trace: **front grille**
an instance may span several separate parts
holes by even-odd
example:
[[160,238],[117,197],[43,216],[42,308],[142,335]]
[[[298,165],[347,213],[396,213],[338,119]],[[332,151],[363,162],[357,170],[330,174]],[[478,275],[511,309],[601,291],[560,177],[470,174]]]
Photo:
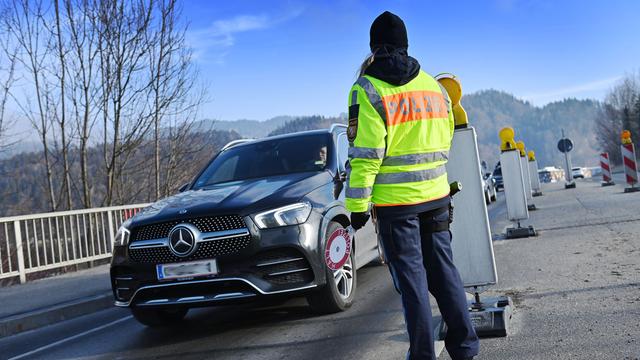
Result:
[[220,256],[234,254],[249,246],[251,239],[250,235],[236,237],[216,240],[212,240],[198,243],[197,247],[194,253],[188,257],[179,257],[173,254],[168,247],[141,248],[137,249],[129,249],[130,258],[134,261],[141,263],[169,263],[201,259],[214,258]]
[[241,229],[246,227],[244,221],[240,216],[234,215],[225,215],[227,216],[208,217],[204,217],[175,221],[161,223],[141,226],[141,227],[134,229],[131,241],[159,239],[168,237],[170,230],[175,226],[181,223],[188,223],[197,227],[199,231],[203,233],[228,230]]
[[254,268],[256,274],[265,280],[275,285],[282,285],[299,284],[311,282],[314,278],[313,272],[309,263],[305,257],[297,250],[290,248],[286,248],[267,251],[259,254],[255,263]]

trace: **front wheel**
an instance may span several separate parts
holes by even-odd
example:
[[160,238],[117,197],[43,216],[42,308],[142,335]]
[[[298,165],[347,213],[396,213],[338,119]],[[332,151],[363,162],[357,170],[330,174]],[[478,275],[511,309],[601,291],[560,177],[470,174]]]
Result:
[[160,327],[173,325],[182,321],[189,310],[185,308],[171,309],[163,309],[143,308],[133,307],[131,310],[132,314],[137,321],[144,325],[151,327]]
[[[328,266],[324,265],[323,259],[323,266],[325,271],[326,283],[323,287],[312,293],[307,296],[307,300],[312,309],[316,312],[322,314],[328,314],[343,311],[351,307],[355,296],[356,283],[355,251],[352,247],[349,257],[343,266],[337,270],[331,270]],[[326,241],[333,232],[342,227],[339,223],[333,222],[329,224],[327,233],[323,245]]]

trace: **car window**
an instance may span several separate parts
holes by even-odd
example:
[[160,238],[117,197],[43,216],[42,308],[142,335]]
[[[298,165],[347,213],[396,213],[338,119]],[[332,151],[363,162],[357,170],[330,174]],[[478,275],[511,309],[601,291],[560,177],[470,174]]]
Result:
[[348,140],[346,134],[342,133],[338,136],[338,142],[337,146],[339,168],[340,170],[344,170],[345,168],[345,164],[348,158],[348,151],[349,145]]
[[220,183],[294,173],[324,171],[327,166],[327,161],[330,157],[332,149],[329,145],[330,134],[312,134],[288,137],[239,145],[226,150],[218,155],[208,166],[196,181],[194,188],[196,189]]

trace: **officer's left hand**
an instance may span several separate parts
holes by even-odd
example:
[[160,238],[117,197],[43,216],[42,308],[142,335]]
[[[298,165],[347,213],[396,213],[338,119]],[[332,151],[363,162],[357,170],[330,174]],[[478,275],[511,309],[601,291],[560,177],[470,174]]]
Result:
[[355,231],[361,228],[366,224],[370,217],[369,213],[365,212],[352,212],[350,217],[351,223],[351,225]]

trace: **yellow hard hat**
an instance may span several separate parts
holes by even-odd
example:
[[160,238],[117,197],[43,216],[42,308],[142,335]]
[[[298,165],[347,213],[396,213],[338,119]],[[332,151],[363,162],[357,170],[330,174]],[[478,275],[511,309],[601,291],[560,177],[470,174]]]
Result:
[[516,149],[515,143],[514,139],[515,133],[512,127],[506,127],[502,128],[499,132],[499,136],[501,140],[501,151],[517,150]]

